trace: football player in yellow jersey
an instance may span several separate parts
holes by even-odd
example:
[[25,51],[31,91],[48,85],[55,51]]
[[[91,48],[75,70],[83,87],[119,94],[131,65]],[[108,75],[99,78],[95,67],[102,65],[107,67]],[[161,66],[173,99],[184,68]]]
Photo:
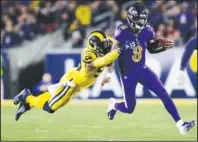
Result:
[[57,110],[62,106],[68,103],[76,93],[80,91],[81,89],[90,87],[95,81],[98,76],[99,76],[106,66],[114,62],[114,61],[120,54],[120,48],[115,49],[111,51],[111,49],[113,42],[104,32],[100,31],[93,31],[88,37],[86,46],[82,52],[81,57],[81,61],[78,67],[73,69],[67,73],[63,75],[58,84],[52,85],[48,87],[48,91],[36,97],[31,93],[29,89],[25,89],[20,92],[14,99],[14,103],[15,105],[19,104],[19,107],[16,113],[16,122],[20,117],[20,116],[28,110],[32,109],[34,107],[42,109],[49,113],[53,113]]

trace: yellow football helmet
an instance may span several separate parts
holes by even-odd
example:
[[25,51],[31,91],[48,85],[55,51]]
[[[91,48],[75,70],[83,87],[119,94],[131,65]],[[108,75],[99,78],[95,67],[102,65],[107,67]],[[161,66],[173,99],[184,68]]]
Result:
[[109,52],[110,52],[112,44],[110,40],[106,34],[102,31],[93,31],[88,37],[87,45],[88,47],[89,48],[94,51],[101,54],[105,54],[104,55],[108,53]]

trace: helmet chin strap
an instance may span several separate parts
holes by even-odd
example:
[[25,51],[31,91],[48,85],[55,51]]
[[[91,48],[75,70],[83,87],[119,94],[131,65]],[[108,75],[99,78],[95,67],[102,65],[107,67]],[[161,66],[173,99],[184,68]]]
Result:
[[[127,21],[132,29],[135,33],[136,34],[140,33],[143,28],[143,27],[138,26],[140,25],[135,24],[135,26],[132,26],[129,21],[128,17],[127,16]],[[138,30],[139,31],[136,30],[137,28]]]
[[143,28],[144,27],[141,27],[136,24],[135,25],[133,28],[131,25],[132,30],[136,33],[134,34],[139,34]]

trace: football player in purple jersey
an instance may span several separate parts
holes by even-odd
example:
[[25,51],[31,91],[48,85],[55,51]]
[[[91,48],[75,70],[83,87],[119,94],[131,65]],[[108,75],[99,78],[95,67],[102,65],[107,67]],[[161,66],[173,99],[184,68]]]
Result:
[[[182,56],[180,67],[180,71],[177,79],[177,83],[180,85],[184,85],[185,81],[185,77],[184,72],[190,59],[192,55],[194,52],[195,50],[195,54],[196,53],[194,58],[192,59],[191,63],[191,67],[194,72],[197,72],[197,56],[196,58],[197,54],[197,34],[194,36],[186,43],[184,52]],[[194,65],[193,63],[194,61]]]
[[[122,24],[118,26],[115,32],[115,41],[112,48],[119,46],[124,50],[119,57],[119,64],[121,80],[121,85],[122,85],[124,101],[122,102],[116,102],[115,98],[110,98],[108,107],[107,114],[110,120],[113,120],[117,111],[124,113],[130,114],[134,112],[136,104],[135,90],[138,82],[152,91],[160,98],[163,103],[166,110],[171,116],[175,122],[181,134],[184,135],[195,125],[195,121],[183,122],[173,101],[169,96],[161,81],[151,69],[145,65],[145,55],[146,49],[151,53],[158,53],[169,49],[173,47],[173,42],[166,38],[155,39],[155,34],[153,29],[147,22],[148,14],[144,6],[140,3],[136,3],[128,9],[127,22]],[[112,71],[113,65],[108,67],[109,73]],[[104,81],[108,82],[106,79],[105,77]]]

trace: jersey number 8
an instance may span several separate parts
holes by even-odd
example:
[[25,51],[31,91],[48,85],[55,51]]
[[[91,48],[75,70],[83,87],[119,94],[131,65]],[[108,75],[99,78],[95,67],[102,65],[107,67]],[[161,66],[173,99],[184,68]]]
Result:
[[137,47],[133,48],[133,53],[132,58],[134,62],[139,62],[141,60],[142,56],[142,51],[143,51],[141,46],[135,46]]

